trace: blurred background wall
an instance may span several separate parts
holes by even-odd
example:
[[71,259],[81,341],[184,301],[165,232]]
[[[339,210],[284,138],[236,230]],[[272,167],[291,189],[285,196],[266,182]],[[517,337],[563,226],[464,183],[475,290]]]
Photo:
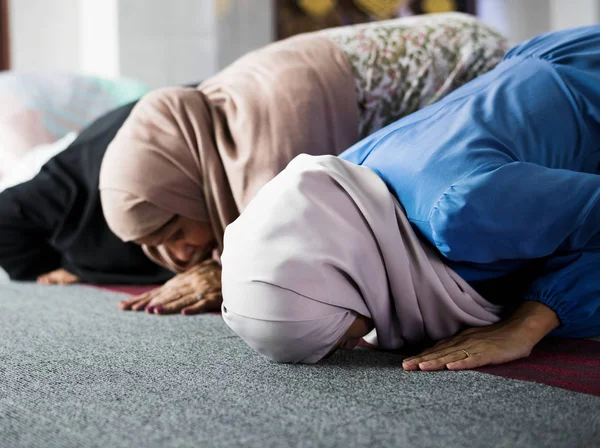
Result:
[[[337,2],[330,0],[303,1],[293,0],[0,0],[0,5],[7,2],[7,24],[0,23],[9,36],[10,69],[18,70],[57,69],[111,77],[123,75],[145,82],[153,87],[189,82],[206,78],[248,51],[271,42],[281,35],[281,17],[288,8],[297,8],[300,4],[320,7]],[[600,23],[600,0],[473,0],[467,3],[456,0],[415,2],[424,5],[470,4],[477,15],[507,35],[513,44],[543,32],[581,25]],[[386,4],[381,0],[364,2],[364,4]]]
[[206,78],[248,50],[261,46],[273,40],[270,0],[10,0],[7,7],[9,12],[11,69],[26,71],[43,68],[74,71],[105,76],[124,75],[143,81],[155,87],[163,85],[188,82]]
[[600,0],[477,0],[477,15],[483,20],[496,28],[507,36],[513,44],[520,42],[541,33],[578,26],[596,24],[600,23]]

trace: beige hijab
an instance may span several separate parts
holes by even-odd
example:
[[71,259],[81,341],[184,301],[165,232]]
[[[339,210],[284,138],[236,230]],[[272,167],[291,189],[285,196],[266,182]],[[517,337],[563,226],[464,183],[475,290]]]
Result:
[[387,349],[396,349],[406,345],[449,337],[464,327],[487,325],[499,321],[501,308],[488,302],[457,274],[445,265],[437,253],[418,239],[399,203],[376,173],[369,169],[332,156],[313,157],[301,155],[262,189],[236,221],[225,231],[225,248],[222,258],[223,317],[228,326],[257,351],[276,361],[316,363],[335,346],[358,314],[368,317],[374,322],[378,346]]
[[[155,232],[177,215],[211,223],[217,242],[222,249],[224,228],[235,220],[261,187],[275,176],[299,153],[337,155],[356,141],[358,125],[357,99],[351,69],[343,52],[327,38],[314,35],[305,35],[285,40],[248,54],[197,88],[169,88],[158,90],[146,96],[138,103],[106,152],[100,174],[100,187],[103,210],[110,229],[124,241],[139,239]],[[150,257],[177,272],[187,268],[176,263],[164,248],[145,248]]]

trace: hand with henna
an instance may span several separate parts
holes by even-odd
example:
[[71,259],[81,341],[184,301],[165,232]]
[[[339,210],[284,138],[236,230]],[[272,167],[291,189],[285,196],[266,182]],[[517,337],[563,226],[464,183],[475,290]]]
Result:
[[209,259],[183,273],[177,275],[170,280],[161,287],[129,299],[121,301],[118,306],[122,310],[140,311],[145,310],[149,313],[158,315],[180,313],[187,315],[215,311],[220,311],[222,301],[221,290],[221,265],[213,259]]

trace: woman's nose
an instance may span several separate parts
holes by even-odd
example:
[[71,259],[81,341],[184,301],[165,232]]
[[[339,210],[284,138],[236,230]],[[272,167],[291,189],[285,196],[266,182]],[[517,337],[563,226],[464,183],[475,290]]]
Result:
[[178,260],[182,262],[187,262],[192,258],[195,249],[194,246],[181,242],[183,243],[175,243],[168,245],[169,252]]

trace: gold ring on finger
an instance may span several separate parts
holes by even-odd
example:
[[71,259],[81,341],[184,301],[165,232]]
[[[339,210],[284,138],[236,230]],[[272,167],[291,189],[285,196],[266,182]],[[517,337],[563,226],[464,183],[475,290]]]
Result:
[[463,351],[466,356],[467,357],[471,357],[471,356],[470,352],[465,349],[462,349],[462,353]]

